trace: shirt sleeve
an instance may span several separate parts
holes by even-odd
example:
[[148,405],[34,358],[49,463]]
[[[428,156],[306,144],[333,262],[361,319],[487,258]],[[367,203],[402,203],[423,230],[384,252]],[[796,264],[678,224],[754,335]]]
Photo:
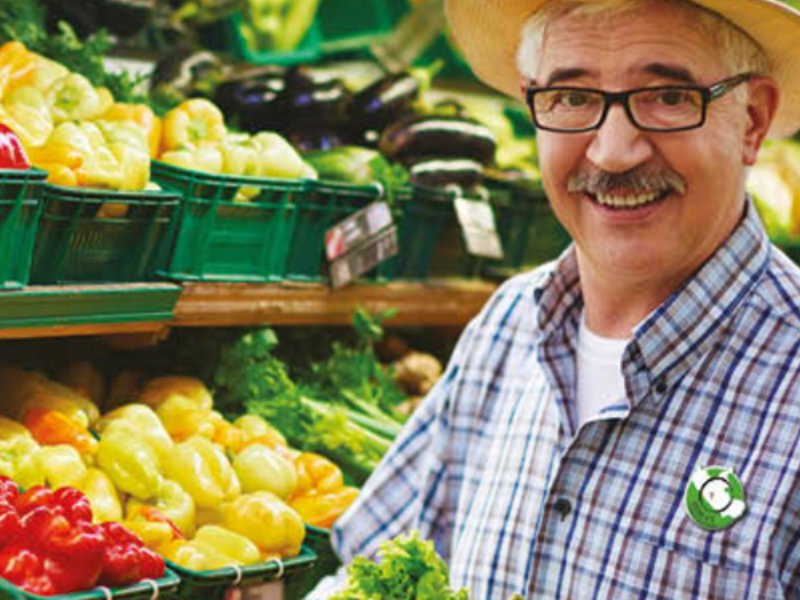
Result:
[[437,519],[446,492],[447,468],[446,448],[452,398],[464,357],[468,356],[474,321],[461,336],[444,374],[409,420],[376,469],[366,482],[357,499],[333,527],[331,539],[334,550],[345,565],[358,555],[374,558],[381,541],[392,538],[415,529],[424,537],[434,540],[438,552],[447,560],[449,531],[442,531],[444,519]]

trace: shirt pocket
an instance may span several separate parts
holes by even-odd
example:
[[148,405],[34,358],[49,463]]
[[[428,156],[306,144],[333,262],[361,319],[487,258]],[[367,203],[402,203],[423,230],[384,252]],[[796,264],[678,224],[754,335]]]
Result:
[[630,531],[630,537],[634,542],[628,550],[637,554],[637,560],[646,565],[643,589],[654,597],[677,598],[700,598],[734,600],[741,598],[768,598],[778,600],[785,597],[778,581],[773,575],[768,536],[759,531],[760,520],[747,514],[725,530],[709,531],[701,528],[683,514],[676,517],[673,522],[660,529]]

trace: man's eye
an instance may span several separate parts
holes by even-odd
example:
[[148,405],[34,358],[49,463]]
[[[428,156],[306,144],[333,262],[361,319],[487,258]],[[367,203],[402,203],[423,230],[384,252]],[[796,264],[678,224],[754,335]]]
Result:
[[659,92],[655,99],[658,102],[666,106],[677,106],[690,101],[689,94],[685,94],[683,90],[671,89],[663,90]]
[[560,104],[566,107],[573,108],[582,107],[588,104],[590,100],[589,94],[580,92],[572,91],[563,93],[559,99]]

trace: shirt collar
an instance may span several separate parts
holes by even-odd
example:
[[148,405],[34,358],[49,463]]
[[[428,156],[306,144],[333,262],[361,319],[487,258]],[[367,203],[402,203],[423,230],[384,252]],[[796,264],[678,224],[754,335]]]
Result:
[[[728,239],[706,263],[679,289],[637,326],[632,341],[623,358],[623,363],[637,362],[636,369],[646,369],[650,383],[657,382],[662,396],[709,346],[734,309],[751,291],[766,268],[770,257],[770,244],[752,201],[748,197],[743,219]],[[575,248],[572,244],[555,262],[533,290],[534,299],[537,304],[537,330],[541,340],[546,340],[559,330],[567,339],[577,328],[582,300]]]
[[635,349],[631,349],[634,355],[638,354],[649,372],[651,381],[657,382],[662,396],[711,345],[734,313],[734,309],[749,295],[766,269],[770,258],[771,247],[754,205],[747,199],[744,217],[730,237],[689,280],[637,326],[634,331]]

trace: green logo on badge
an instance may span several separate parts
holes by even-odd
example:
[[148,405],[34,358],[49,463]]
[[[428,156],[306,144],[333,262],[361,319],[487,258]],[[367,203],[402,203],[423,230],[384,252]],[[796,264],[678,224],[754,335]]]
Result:
[[687,513],[696,524],[705,529],[712,530],[720,530],[729,527],[743,515],[746,509],[744,490],[740,481],[731,469],[718,466],[711,466],[696,470],[692,475],[684,496],[684,502]]

